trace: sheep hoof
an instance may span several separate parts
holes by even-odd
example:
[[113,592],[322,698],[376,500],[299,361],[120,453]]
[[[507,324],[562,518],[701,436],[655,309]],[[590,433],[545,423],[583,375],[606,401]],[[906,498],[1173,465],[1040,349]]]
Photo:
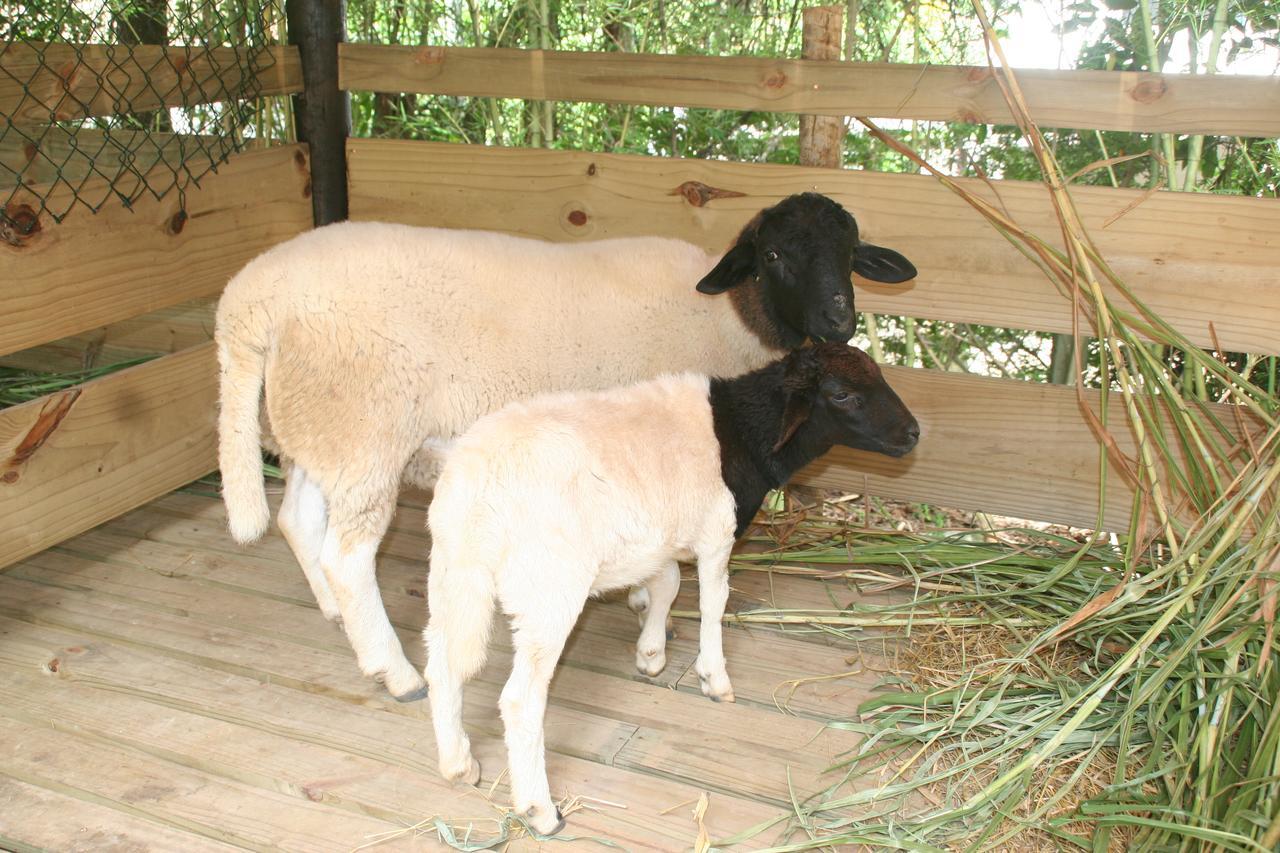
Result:
[[540,836],[549,836],[556,835],[566,827],[566,821],[558,807],[553,807],[554,823],[550,817],[542,818],[546,810],[536,807],[532,807],[525,812],[525,817],[531,829]]
[[403,703],[416,702],[427,698],[428,694],[428,687],[424,685],[407,693],[399,695],[391,694],[396,701]]
[[676,639],[677,635],[676,631],[674,627],[668,627],[666,630],[666,638],[668,641]]
[[451,775],[446,774],[447,780],[456,785],[476,786],[479,783],[481,775],[481,768],[478,762],[472,757],[471,757],[467,768],[459,773]]

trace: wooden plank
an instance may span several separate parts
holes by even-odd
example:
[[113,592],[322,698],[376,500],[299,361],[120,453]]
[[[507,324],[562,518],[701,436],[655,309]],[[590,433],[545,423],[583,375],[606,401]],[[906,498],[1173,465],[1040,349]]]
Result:
[[[115,601],[98,593],[69,591],[25,580],[14,573],[30,571],[37,579],[44,570],[23,564],[0,577],[0,612],[20,618],[12,632],[34,640],[33,653],[11,640],[0,653],[16,670],[35,672],[53,656],[59,658],[57,678],[34,698],[24,698],[0,664],[0,688],[11,686],[16,706],[65,708],[65,722],[140,750],[242,783],[262,786],[381,817],[417,808],[417,816],[477,817],[489,808],[470,791],[471,809],[433,774],[434,748],[425,705],[405,705],[332,687],[335,663],[322,664],[307,648],[259,640],[232,627],[210,632],[183,616],[167,616],[132,601]],[[632,849],[673,849],[686,834],[684,817],[660,812],[697,796],[698,789],[609,767],[590,755],[592,713],[552,703],[547,716],[548,764],[555,793],[583,793],[627,806],[626,810],[584,813],[573,820],[574,834],[597,834],[623,842]],[[497,689],[481,682],[468,689],[467,725],[488,780],[499,773],[506,760],[496,708]],[[714,833],[728,835],[772,816],[777,810],[732,795],[719,797],[709,825]],[[85,690],[143,698],[158,709],[163,727],[175,730],[166,738],[147,738],[150,722],[109,699],[87,701]],[[227,654],[258,665],[233,674],[215,660]],[[360,768],[371,754],[386,755],[383,768]],[[297,692],[296,680],[318,677],[311,694]],[[237,736],[225,728],[226,723],[249,729]],[[288,673],[283,679],[262,676],[275,671]],[[198,661],[187,652],[216,656]],[[312,746],[338,752],[328,758]],[[508,794],[499,786],[497,803]]]
[[0,411],[0,567],[96,525],[216,469],[216,365],[212,342],[95,380],[77,388]]
[[319,803],[308,803],[282,793],[249,787],[105,742],[59,730],[44,722],[25,720],[12,707],[0,706],[0,739],[8,746],[0,758],[0,775],[122,811],[206,838],[251,850],[337,851],[362,843],[368,835],[398,828],[391,824],[350,814]]
[[0,365],[34,371],[68,372],[93,367],[117,364],[144,356],[175,353],[212,340],[216,299],[205,297],[124,320],[24,350],[0,356]]
[[[346,89],[546,100],[582,101],[889,118],[1011,124],[1013,120],[990,68],[978,66],[949,66],[603,52],[567,52],[497,48],[407,47],[345,43],[340,47],[341,85]],[[1280,136],[1280,79],[1274,77],[1016,69],[1017,79],[1034,118],[1043,126],[1254,136]]]
[[[135,200],[130,209],[109,204],[95,216],[78,206],[56,226],[47,214],[34,217],[40,202],[24,190],[17,193],[7,208],[10,215],[27,215],[35,221],[27,235],[10,234],[0,242],[0,281],[4,282],[6,317],[0,328],[0,354],[13,352],[197,298],[216,295],[235,272],[260,252],[311,227],[307,158],[304,146],[291,145],[239,155],[185,193],[185,202],[172,192],[159,201],[149,196]],[[52,209],[62,208],[60,200],[68,190],[61,186],[53,191]]]
[[0,776],[0,848],[25,853],[29,851],[84,851],[109,850],[139,853],[182,850],[186,853],[227,853],[238,849],[232,845],[199,836],[150,821],[145,818],[7,777]]
[[228,47],[166,47],[154,45],[79,45],[12,41],[0,47],[0,60],[6,68],[0,79],[0,112],[19,124],[36,124],[150,110],[167,106],[187,106],[209,102],[210,93],[237,92],[254,73],[258,79],[257,94],[265,96],[300,92],[302,81],[297,49],[291,46],[265,47],[251,70],[245,67],[249,59],[246,50]]
[[[155,165],[166,164],[176,169],[194,152],[201,150],[219,151],[217,137],[123,129],[113,129],[110,134],[76,127],[74,135],[63,126],[55,126],[40,134],[38,141],[30,141],[16,133],[8,133],[0,143],[0,175],[9,183],[21,182],[29,186],[55,182],[60,176],[73,185],[93,176],[113,176],[135,170],[145,173]],[[19,176],[11,182],[5,169]]]
[[[915,451],[901,459],[839,448],[800,473],[797,483],[965,509],[1092,528],[1097,524],[1099,445],[1079,409],[1074,388],[897,367],[885,367],[886,378],[921,423],[921,439]],[[1103,529],[1127,530],[1133,494],[1113,466],[1109,474]],[[1108,417],[1118,444],[1128,455],[1135,455],[1136,443],[1127,427],[1120,394],[1113,394]],[[1100,409],[1098,392],[1088,391],[1084,396],[1096,413]],[[1215,407],[1217,416],[1230,424],[1233,418],[1226,407]]]
[[[349,140],[352,218],[449,227],[491,229],[562,241],[644,234],[678,237],[721,252],[755,212],[792,193],[813,189],[831,195],[856,215],[867,240],[900,250],[916,264],[921,274],[906,286],[857,282],[858,310],[1053,332],[1071,332],[1070,306],[1043,274],[961,200],[927,176],[555,151],[493,148],[405,141]],[[1280,354],[1280,286],[1280,207],[1273,200],[1160,192],[1105,229],[1102,223],[1142,197],[1137,191],[1079,187],[1072,192],[1079,211],[1104,256],[1140,300],[1197,344],[1211,347],[1210,320],[1226,350]],[[982,181],[961,181],[971,190],[1002,205],[1017,222],[1054,244],[1061,238],[1044,188],[1036,183],[994,181],[999,197]],[[688,180],[744,194],[694,207],[678,189]],[[1118,305],[1128,305],[1124,297],[1111,292]]]

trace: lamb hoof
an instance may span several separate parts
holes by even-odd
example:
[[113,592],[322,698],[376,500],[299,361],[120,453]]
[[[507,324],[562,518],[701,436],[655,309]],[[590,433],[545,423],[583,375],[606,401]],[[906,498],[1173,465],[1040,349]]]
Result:
[[535,833],[541,836],[550,836],[558,834],[566,827],[566,821],[558,807],[553,807],[554,818],[545,815],[545,810],[534,807],[525,812],[526,820]]
[[702,693],[716,703],[722,702],[733,703],[737,700],[730,684],[726,681],[724,685],[714,688],[709,680],[705,677],[699,676],[700,680],[700,685]]
[[666,665],[666,655],[656,651],[651,655],[642,652],[638,652],[636,658],[636,666],[638,671],[642,674],[649,677],[655,677],[661,673]]
[[677,634],[675,628],[669,626],[666,630],[666,638],[668,641],[673,640],[677,638]]
[[445,774],[447,780],[453,784],[458,785],[474,786],[479,783],[481,775],[481,769],[479,763],[472,757],[467,768],[459,773],[451,774]]
[[391,694],[395,700],[402,703],[416,702],[427,698],[428,694],[428,687],[424,684],[423,686],[404,694],[399,695]]

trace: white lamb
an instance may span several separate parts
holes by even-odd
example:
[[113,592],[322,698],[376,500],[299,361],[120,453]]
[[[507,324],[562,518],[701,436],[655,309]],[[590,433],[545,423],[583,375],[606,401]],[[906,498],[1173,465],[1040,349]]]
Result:
[[287,484],[278,521],[326,617],[343,624],[363,672],[378,678],[400,700],[420,698],[425,684],[406,658],[383,608],[375,578],[375,554],[389,524],[401,481],[430,487],[439,469],[442,450],[478,418],[510,401],[547,391],[604,388],[687,369],[731,377],[754,368],[809,338],[847,340],[853,331],[852,271],[886,282],[908,279],[915,269],[897,253],[860,242],[854,219],[829,198],[808,194],[791,197],[758,215],[719,261],[693,245],[671,239],[635,238],[566,245],[490,233],[350,222],[326,227],[285,242],[255,259],[229,283],[218,307],[215,335],[220,366],[219,456],[230,529],[236,541],[248,542],[263,534],[269,519],[260,466],[262,392],[273,446],[286,458]]
[[482,667],[496,600],[512,620],[515,652],[511,675],[500,696],[514,806],[540,834],[559,831],[563,820],[551,800],[545,769],[543,721],[549,683],[564,644],[589,595],[646,583],[650,599],[637,650],[637,663],[644,672],[655,675],[665,664],[665,621],[679,585],[678,560],[697,559],[701,624],[697,670],[704,694],[718,701],[735,699],[722,652],[721,624],[728,593],[727,565],[733,543],[745,529],[767,492],[838,443],[900,457],[916,445],[920,427],[870,358],[855,348],[829,343],[803,349],[750,374],[724,381],[691,374],[664,377],[617,390],[550,395],[511,405],[478,421],[456,444],[444,467],[428,515],[433,544],[429,576],[426,674],[442,775],[452,780],[477,783],[480,771],[462,727],[462,684]]

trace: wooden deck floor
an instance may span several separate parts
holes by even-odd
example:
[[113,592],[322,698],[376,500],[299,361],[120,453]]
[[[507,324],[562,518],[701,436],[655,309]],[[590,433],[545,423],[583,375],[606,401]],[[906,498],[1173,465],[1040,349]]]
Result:
[[[222,505],[211,497],[176,493],[0,573],[0,845],[9,849],[171,851],[222,849],[349,850],[434,816],[456,821],[494,818],[508,793],[499,783],[490,802],[477,789],[454,789],[438,778],[427,703],[399,704],[359,673],[342,632],[322,618],[283,540],[274,532],[252,548],[238,549],[225,532]],[[698,834],[691,807],[702,792],[710,794],[705,822],[712,838],[723,838],[787,811],[789,779],[796,792],[811,792],[835,781],[823,771],[856,743],[854,735],[823,727],[824,715],[848,715],[883,676],[872,671],[799,686],[785,714],[774,705],[775,690],[785,699],[788,680],[848,671],[853,650],[766,629],[728,628],[725,647],[738,704],[718,705],[701,696],[693,669],[695,623],[677,619],[680,637],[670,644],[668,668],[656,679],[643,678],[632,668],[637,622],[619,601],[589,604],[554,680],[546,736],[552,793],[608,801],[571,814],[565,836],[604,838],[631,850],[688,850]],[[379,579],[389,611],[412,660],[422,663],[426,539],[421,506],[402,506],[383,550]],[[506,765],[495,701],[509,666],[509,637],[500,629],[490,665],[467,689],[467,725],[484,771],[485,792]],[[829,590],[817,582],[748,572],[735,577],[730,609],[773,598],[779,607],[830,606]],[[433,834],[402,833],[373,849],[441,849]],[[695,609],[689,582],[676,608]],[[476,833],[493,833],[494,824],[476,822]],[[570,846],[607,849],[585,839]],[[537,848],[527,837],[512,849]],[[778,837],[775,830],[745,846]]]

